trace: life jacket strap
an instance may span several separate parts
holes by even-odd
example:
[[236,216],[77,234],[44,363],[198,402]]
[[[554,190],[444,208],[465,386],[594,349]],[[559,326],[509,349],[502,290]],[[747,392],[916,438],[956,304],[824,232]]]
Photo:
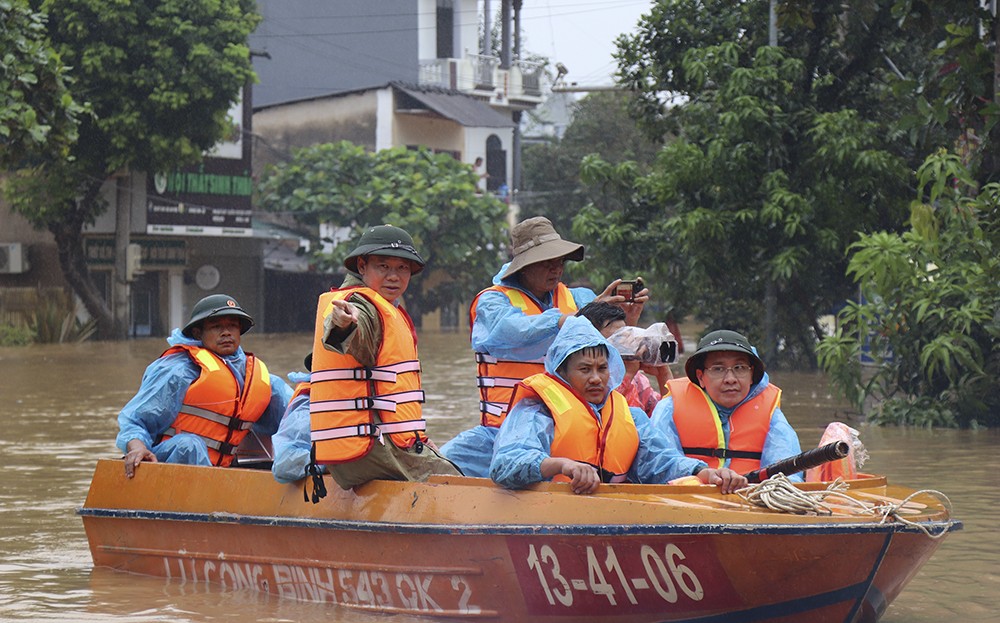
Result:
[[743,459],[760,460],[762,456],[762,452],[757,452],[734,450],[723,448],[710,448],[688,447],[683,447],[682,450],[687,455],[693,455],[724,459]]
[[627,479],[627,474],[618,474],[602,467],[588,463],[590,465],[596,468],[603,483],[624,483]]
[[[218,452],[222,455],[235,455],[238,444],[236,445],[224,442],[190,431],[181,431],[181,433],[189,434],[197,436],[206,444],[207,448]],[[160,439],[176,436],[178,432],[173,426],[164,431]]]
[[339,411],[376,410],[391,412],[395,412],[397,405],[414,402],[424,402],[424,390],[413,390],[405,392],[375,396],[363,396],[352,399],[331,400],[311,401],[310,406],[310,413],[334,412]]
[[381,437],[385,434],[392,434],[422,431],[426,431],[426,420],[420,419],[399,422],[369,423],[332,428],[318,431],[312,431],[311,438],[313,442],[330,440],[351,437]]
[[477,363],[494,364],[498,363],[499,360],[495,357],[483,352],[475,352],[475,359]]
[[312,444],[310,451],[310,461],[305,468],[305,477],[303,487],[304,502],[310,500],[307,490],[310,477],[313,485],[311,500],[313,504],[317,504],[319,500],[327,495],[327,490],[323,478],[324,471],[315,461],[315,444]]
[[337,369],[312,372],[309,380],[314,383],[326,381],[347,380],[370,380],[395,383],[399,374],[411,372],[421,372],[420,361],[412,360],[384,366]]
[[480,401],[480,409],[481,413],[485,413],[496,416],[501,416],[506,410],[507,404],[503,403],[487,401]]
[[223,425],[233,430],[247,430],[253,426],[253,422],[226,415],[188,404],[182,404],[180,413],[198,417]]
[[496,357],[483,352],[475,352],[475,360],[477,363],[493,365],[502,363],[517,364],[533,363],[540,364],[544,364],[544,359],[540,358],[535,360],[527,361],[520,361],[500,359]]
[[477,376],[477,387],[497,387],[512,388],[523,379],[518,379],[506,377],[497,377]]

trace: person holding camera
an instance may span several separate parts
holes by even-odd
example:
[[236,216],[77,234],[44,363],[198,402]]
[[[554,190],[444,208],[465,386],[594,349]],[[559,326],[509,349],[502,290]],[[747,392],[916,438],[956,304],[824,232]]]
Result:
[[620,279],[614,281],[598,295],[588,288],[570,288],[561,282],[565,263],[584,259],[584,245],[564,240],[546,217],[531,217],[520,222],[511,229],[512,260],[502,266],[493,280],[493,285],[477,294],[470,307],[471,342],[477,364],[477,384],[480,394],[480,425],[463,432],[442,447],[442,452],[470,476],[487,477],[496,430],[503,422],[514,385],[524,378],[544,371],[543,358],[563,323],[585,304],[597,300],[621,306],[632,324],[636,322],[649,295],[644,287],[627,291]]
[[[696,351],[685,363],[686,378],[670,380],[667,384],[669,391],[653,411],[652,425],[664,432],[672,448],[690,457],[706,461],[710,467],[728,467],[742,474],[801,453],[798,436],[780,409],[781,390],[770,382],[763,362],[745,337],[734,330],[711,331],[700,340]],[[800,473],[789,478],[796,481],[803,481]]]
[[[629,406],[639,408],[650,417],[662,394],[667,393],[667,382],[674,378],[666,360],[660,360],[659,353],[655,353],[656,363],[646,363],[644,353],[634,351],[627,355],[619,350],[624,362],[626,373],[622,383],[616,390],[626,398]],[[594,301],[581,308],[576,315],[588,319],[605,338],[609,338],[627,326],[625,312],[619,307],[606,302]],[[654,374],[661,392],[655,391],[645,373]]]

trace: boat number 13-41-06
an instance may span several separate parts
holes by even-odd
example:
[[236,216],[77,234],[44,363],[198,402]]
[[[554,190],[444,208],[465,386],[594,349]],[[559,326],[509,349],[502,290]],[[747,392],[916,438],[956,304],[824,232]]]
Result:
[[682,562],[685,558],[684,553],[674,544],[668,542],[662,550],[644,544],[638,553],[645,573],[635,576],[636,569],[624,570],[611,544],[603,548],[586,546],[586,577],[573,577],[561,569],[558,556],[549,545],[529,546],[526,560],[528,567],[537,573],[538,580],[550,605],[560,604],[566,607],[574,605],[574,591],[582,591],[606,598],[610,605],[617,605],[621,599],[634,605],[639,603],[637,591],[653,590],[666,602],[673,604],[683,595],[695,602],[702,601],[704,594],[702,584],[692,570]]

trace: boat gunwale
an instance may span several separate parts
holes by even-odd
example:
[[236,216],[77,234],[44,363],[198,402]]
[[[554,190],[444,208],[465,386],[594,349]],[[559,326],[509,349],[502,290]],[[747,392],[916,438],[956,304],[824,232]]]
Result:
[[455,534],[485,536],[541,535],[629,536],[652,535],[709,534],[720,535],[769,534],[804,535],[866,533],[922,533],[927,530],[934,536],[963,529],[963,523],[958,520],[930,520],[910,525],[895,521],[877,522],[775,523],[621,524],[441,524],[416,523],[257,515],[248,515],[220,512],[207,513],[82,507],[75,512],[85,518],[179,521],[277,527],[294,527],[379,533],[432,534]]

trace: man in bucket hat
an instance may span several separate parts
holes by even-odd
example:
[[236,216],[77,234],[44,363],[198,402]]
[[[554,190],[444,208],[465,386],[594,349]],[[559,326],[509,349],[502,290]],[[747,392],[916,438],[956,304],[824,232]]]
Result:
[[268,437],[275,432],[292,391],[282,379],[269,373],[265,364],[240,348],[241,336],[254,325],[252,317],[228,294],[215,294],[203,298],[194,306],[190,319],[183,329],[175,328],[167,340],[171,347],[147,367],[137,394],[120,412],[117,445],[124,452],[125,475],[132,479],[141,461],[226,466],[232,463],[241,442],[248,434]]
[[549,220],[543,217],[532,217],[519,222],[511,230],[511,261],[503,266],[492,281],[494,285],[479,293],[470,306],[471,341],[478,367],[477,382],[480,393],[480,425],[462,433],[443,447],[442,451],[468,475],[487,478],[495,433],[505,416],[514,385],[525,377],[544,372],[543,359],[564,321],[584,305],[597,299],[624,307],[630,324],[635,324],[648,297],[648,290],[642,289],[631,302],[613,292],[621,280],[615,280],[599,296],[587,288],[569,288],[561,282],[565,261],[581,261],[584,257],[584,246],[565,240],[557,233]]
[[[319,300],[310,368],[309,401],[301,401],[307,414],[294,412],[285,417],[290,426],[298,421],[298,431],[282,431],[282,435],[299,441],[281,445],[296,456],[275,455],[275,476],[284,482],[318,472],[323,465],[344,490],[375,479],[424,480],[432,474],[460,474],[453,464],[439,454],[426,435],[421,405],[424,401],[414,327],[401,302],[412,275],[422,272],[425,264],[407,231],[389,224],[367,228],[343,264],[350,272],[339,289],[322,294]],[[287,473],[305,464],[303,473]]]
[[[727,329],[709,332],[700,340],[696,351],[685,363],[686,378],[668,381],[669,395],[664,396],[652,413],[652,424],[664,432],[674,448],[692,458],[706,461],[710,467],[728,467],[742,474],[801,453],[798,437],[780,409],[781,389],[770,383],[765,367],[756,350],[742,334]],[[803,474],[795,474],[791,479],[801,481]]]

